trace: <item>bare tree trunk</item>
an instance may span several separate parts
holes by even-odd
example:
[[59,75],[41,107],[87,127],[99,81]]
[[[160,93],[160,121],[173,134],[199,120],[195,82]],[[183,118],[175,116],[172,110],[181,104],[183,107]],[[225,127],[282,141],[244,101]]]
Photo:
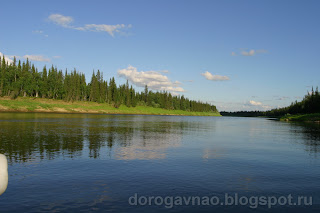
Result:
[[1,83],[0,90],[0,96],[2,96],[3,83]]

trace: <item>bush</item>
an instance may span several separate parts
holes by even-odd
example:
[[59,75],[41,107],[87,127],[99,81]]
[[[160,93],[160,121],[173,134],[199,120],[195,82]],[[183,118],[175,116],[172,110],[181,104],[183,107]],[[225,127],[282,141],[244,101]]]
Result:
[[10,97],[12,100],[17,99],[19,94],[19,92],[17,91],[13,91],[12,93],[11,91]]

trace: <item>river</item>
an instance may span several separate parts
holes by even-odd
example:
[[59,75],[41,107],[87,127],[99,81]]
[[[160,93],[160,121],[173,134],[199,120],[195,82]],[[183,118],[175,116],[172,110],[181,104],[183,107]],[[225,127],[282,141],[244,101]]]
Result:
[[6,192],[0,196],[0,212],[183,212],[281,212],[285,210],[293,212],[316,212],[320,210],[320,126],[316,124],[289,123],[259,118],[170,116],[73,114],[25,113],[0,113],[0,152],[6,155],[8,159],[9,183]]

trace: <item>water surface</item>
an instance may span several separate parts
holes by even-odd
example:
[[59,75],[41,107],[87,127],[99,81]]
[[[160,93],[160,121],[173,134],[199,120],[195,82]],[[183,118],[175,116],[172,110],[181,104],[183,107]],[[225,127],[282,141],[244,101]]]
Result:
[[[81,211],[100,212],[223,212],[274,212],[286,210],[294,211],[315,212],[320,211],[320,162],[319,158],[320,130],[319,125],[280,122],[259,118],[165,116],[119,115],[61,114],[30,113],[0,113],[0,153],[6,154],[9,162],[9,184],[7,190],[0,198],[1,212],[77,212]],[[253,208],[248,205],[209,205],[179,205],[171,207],[164,205],[129,205],[129,198],[135,195],[148,197],[206,196],[224,198],[226,194],[250,197],[255,196],[286,196],[290,194],[295,198],[299,196],[313,196],[313,206],[304,205],[300,206],[277,205],[269,209],[266,205]]]

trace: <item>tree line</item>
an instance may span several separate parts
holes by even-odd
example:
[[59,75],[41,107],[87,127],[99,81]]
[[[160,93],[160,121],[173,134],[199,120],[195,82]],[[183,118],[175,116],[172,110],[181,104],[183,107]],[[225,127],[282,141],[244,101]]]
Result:
[[219,113],[223,116],[227,116],[244,117],[255,117],[264,116],[265,114],[265,112],[261,111],[240,111],[230,112],[222,111]]
[[282,116],[288,114],[305,114],[316,113],[320,113],[320,94],[318,90],[318,86],[315,91],[312,86],[312,91],[307,93],[304,97],[302,101],[299,102],[297,101],[294,102],[289,106],[281,108],[273,109],[269,111],[265,112],[266,115],[275,117]]
[[117,108],[122,104],[128,107],[134,107],[138,105],[148,106],[172,110],[178,110],[202,112],[217,112],[216,106],[199,101],[190,100],[183,96],[175,96],[167,91],[155,91],[149,90],[146,84],[144,91],[138,92],[127,82],[122,85],[117,85],[113,76],[108,81],[103,79],[103,74],[98,70],[92,73],[91,81],[87,84],[86,80],[86,76],[75,69],[71,72],[59,70],[53,65],[48,69],[45,65],[40,72],[28,59],[25,61],[17,61],[15,57],[12,63],[8,63],[3,56],[0,60],[0,96],[9,96],[13,99],[19,97],[35,97],[64,100],[67,101],[88,101],[102,103],[108,103]]
[[314,90],[312,86],[312,90],[305,95],[302,101],[298,102],[297,100],[290,105],[286,107],[278,108],[266,111],[244,111],[228,112],[222,111],[219,113],[223,116],[229,116],[250,117],[266,116],[271,117],[280,117],[289,114],[303,114],[320,113],[320,92],[318,91],[318,87]]

